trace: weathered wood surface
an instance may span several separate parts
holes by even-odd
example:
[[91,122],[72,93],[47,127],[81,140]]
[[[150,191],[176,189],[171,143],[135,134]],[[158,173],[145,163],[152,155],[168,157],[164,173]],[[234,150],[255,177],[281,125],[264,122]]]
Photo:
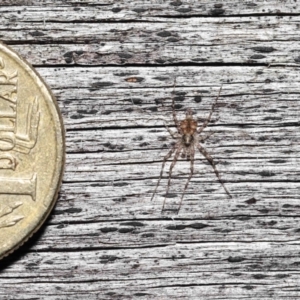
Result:
[[[299,179],[300,51],[300,9],[295,1],[257,1],[241,3],[234,1],[85,1],[19,1],[2,0],[0,4],[0,38],[16,50],[34,65],[56,95],[66,124],[67,156],[66,173],[57,206],[47,223],[25,246],[0,262],[0,295],[1,299],[289,299],[298,299],[300,295],[299,224]],[[163,157],[172,141],[163,124],[173,125],[170,105],[175,75],[176,79],[176,109],[181,120],[187,107],[193,108],[200,122],[206,117],[222,84],[222,93],[207,132],[215,132],[204,145],[216,159],[221,175],[234,198],[229,200],[207,162],[198,154],[193,177],[178,216],[171,209],[177,209],[181,191],[189,173],[189,163],[181,160],[176,165],[167,204],[168,212],[160,214],[168,176],[166,172],[154,201],[149,202],[157,181]]]

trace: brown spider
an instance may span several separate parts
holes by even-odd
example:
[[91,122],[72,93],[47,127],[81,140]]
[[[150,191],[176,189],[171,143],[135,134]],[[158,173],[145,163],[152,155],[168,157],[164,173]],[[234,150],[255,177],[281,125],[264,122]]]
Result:
[[164,158],[163,161],[159,179],[155,189],[151,198],[152,201],[162,178],[164,167],[166,162],[172,155],[175,151],[175,155],[169,169],[168,183],[164,200],[162,210],[163,212],[165,206],[166,198],[168,194],[171,180],[172,171],[179,157],[180,153],[182,153],[181,157],[187,157],[187,160],[190,160],[190,174],[184,188],[180,201],[179,207],[177,213],[179,212],[185,192],[192,177],[194,172],[194,167],[195,147],[199,150],[201,154],[205,157],[212,167],[219,181],[230,198],[233,198],[222,181],[213,159],[211,155],[207,151],[200,143],[203,143],[211,134],[204,136],[200,135],[207,126],[211,119],[215,107],[220,95],[222,89],[222,85],[214,103],[213,104],[209,115],[202,125],[202,126],[197,129],[197,121],[193,119],[192,113],[192,109],[187,109],[185,119],[179,123],[176,116],[174,100],[174,92],[176,83],[175,79],[172,100],[172,110],[173,118],[177,131],[176,133],[172,132],[166,124],[165,125],[172,138],[177,141]]

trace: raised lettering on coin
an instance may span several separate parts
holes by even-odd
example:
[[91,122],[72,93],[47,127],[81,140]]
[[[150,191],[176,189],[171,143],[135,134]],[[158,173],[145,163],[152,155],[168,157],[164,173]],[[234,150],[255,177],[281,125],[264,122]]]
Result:
[[61,180],[64,161],[64,141],[63,128],[56,102],[51,93],[37,73],[21,58],[15,53],[0,42],[0,230],[0,258],[8,254],[25,242],[41,225],[50,212],[55,202]]

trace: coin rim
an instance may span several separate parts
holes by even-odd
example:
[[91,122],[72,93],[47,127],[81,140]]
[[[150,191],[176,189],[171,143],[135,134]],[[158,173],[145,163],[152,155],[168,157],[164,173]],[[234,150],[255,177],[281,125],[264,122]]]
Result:
[[49,216],[54,207],[57,202],[59,190],[60,190],[62,183],[63,176],[65,168],[66,154],[65,133],[65,129],[61,113],[56,98],[49,87],[40,75],[28,61],[22,57],[14,50],[1,41],[0,42],[0,49],[14,59],[19,63],[21,67],[25,67],[30,76],[35,80],[34,75],[41,82],[45,89],[48,93],[58,117],[58,122],[61,128],[56,128],[56,136],[59,129],[60,133],[62,144],[60,148],[60,157],[57,156],[56,158],[60,158],[61,161],[57,161],[55,165],[60,167],[60,170],[55,172],[57,178],[57,182],[56,189],[53,196],[51,203],[48,207],[45,213],[40,217],[39,221],[35,227],[13,247],[2,254],[0,254],[0,260],[14,252],[30,239],[41,227]]

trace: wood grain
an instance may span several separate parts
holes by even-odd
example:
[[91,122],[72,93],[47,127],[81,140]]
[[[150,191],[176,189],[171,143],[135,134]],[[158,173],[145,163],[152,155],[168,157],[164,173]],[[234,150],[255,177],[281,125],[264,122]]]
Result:
[[[0,6],[0,38],[33,64],[57,97],[66,128],[67,158],[65,175],[57,205],[47,223],[32,239],[17,251],[0,262],[0,299],[204,299],[298,299],[300,295],[299,240],[299,195],[300,181],[299,133],[300,55],[299,49],[300,11],[298,3],[293,1],[254,1],[238,3],[234,1],[104,1],[2,0]],[[166,204],[167,212],[161,213],[169,173],[167,164],[163,178],[154,200],[150,200],[159,176],[162,161],[172,142],[163,122],[175,130],[172,118],[171,101],[175,76],[175,105],[179,120],[183,119],[187,108],[191,108],[199,123],[205,120],[221,86],[222,92],[210,124],[205,132],[213,134],[204,145],[214,158],[221,176],[234,198],[229,199],[204,157],[197,152],[194,175],[186,193],[179,215],[175,214],[189,171],[189,162],[182,159],[176,164]]]

